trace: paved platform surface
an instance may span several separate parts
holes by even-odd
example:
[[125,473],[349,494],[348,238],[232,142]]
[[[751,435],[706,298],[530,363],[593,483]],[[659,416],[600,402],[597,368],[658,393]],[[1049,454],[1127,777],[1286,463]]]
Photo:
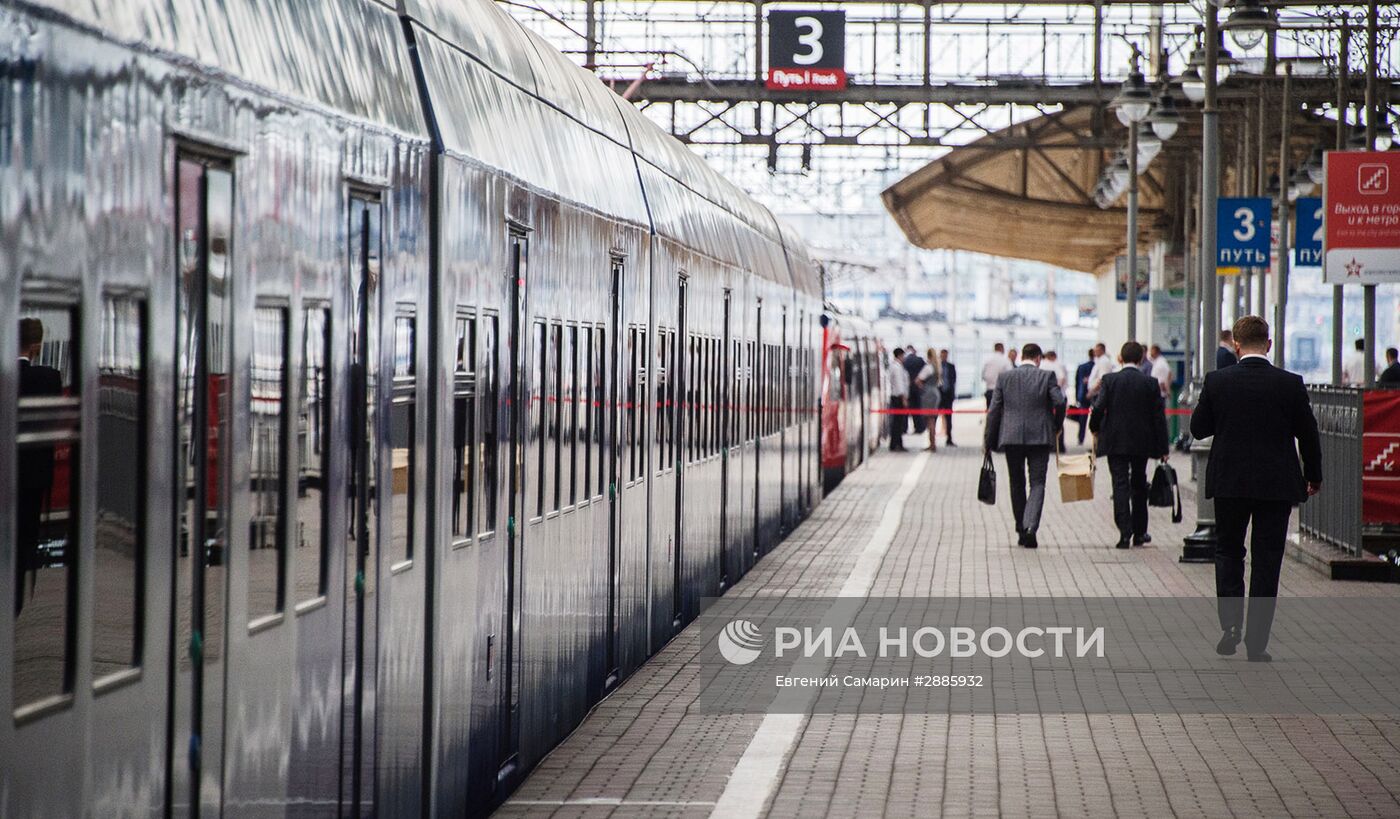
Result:
[[[574,734],[542,762],[500,811],[503,816],[1164,816],[1400,816],[1400,720],[1387,717],[1243,716],[1160,714],[1009,714],[715,715],[689,712],[697,694],[693,659],[705,647],[692,626],[598,706]],[[1114,550],[1106,469],[1100,470],[1093,502],[1062,504],[1050,488],[1038,551],[1016,547],[1005,494],[995,508],[975,503],[981,419],[964,416],[955,430],[966,446],[933,453],[882,453],[824,500],[812,516],[728,593],[747,597],[834,596],[858,569],[856,562],[904,480],[915,481],[899,514],[900,525],[868,583],[871,595],[1144,597],[1213,595],[1213,567],[1178,563],[1180,543],[1194,519],[1189,505],[1183,524],[1171,525],[1165,510],[1152,510],[1153,544],[1127,551]],[[1334,582],[1294,561],[1284,561],[1282,596],[1400,596],[1397,586]]]

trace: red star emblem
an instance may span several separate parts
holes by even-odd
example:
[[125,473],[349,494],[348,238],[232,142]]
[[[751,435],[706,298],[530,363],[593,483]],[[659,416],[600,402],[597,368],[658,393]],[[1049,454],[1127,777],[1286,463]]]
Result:
[[1354,258],[1345,265],[1346,273],[1347,277],[1359,277],[1364,269],[1364,266]]

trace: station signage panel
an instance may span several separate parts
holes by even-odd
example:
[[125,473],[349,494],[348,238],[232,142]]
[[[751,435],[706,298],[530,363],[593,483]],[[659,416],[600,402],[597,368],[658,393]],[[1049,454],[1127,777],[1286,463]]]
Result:
[[768,89],[783,90],[831,91],[845,89],[847,80],[844,68],[844,43],[845,11],[808,11],[776,10],[768,13],[768,67],[765,84]]
[[1272,230],[1272,200],[1264,197],[1221,197],[1217,203],[1216,269],[1218,275],[1238,275],[1243,268],[1266,268],[1270,266]]
[[1400,153],[1369,151],[1338,151],[1324,154],[1324,282],[1331,284],[1375,284],[1400,281]]
[[1323,205],[1321,197],[1304,197],[1296,200],[1296,235],[1294,240],[1295,254],[1295,264],[1299,266],[1318,267],[1322,265],[1323,233]]

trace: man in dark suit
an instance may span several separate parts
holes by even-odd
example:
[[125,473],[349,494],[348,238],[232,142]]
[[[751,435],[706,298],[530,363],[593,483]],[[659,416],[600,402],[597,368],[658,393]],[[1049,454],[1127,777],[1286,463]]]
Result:
[[[1075,378],[1075,397],[1076,407],[1087,410],[1090,406],[1089,389],[1089,381],[1095,365],[1096,359],[1095,352],[1092,347],[1087,353],[1088,359],[1077,367]],[[1080,445],[1084,444],[1088,418],[1083,414],[1077,414],[1076,419],[1079,426],[1078,441]]]
[[1120,355],[1121,369],[1104,376],[1089,419],[1089,428],[1097,435],[1097,453],[1107,456],[1111,476],[1114,517],[1120,536],[1116,546],[1122,549],[1151,542],[1148,532],[1148,485],[1146,466],[1149,458],[1167,458],[1169,447],[1164,405],[1158,381],[1140,369],[1144,351],[1140,343],[1129,341],[1122,346]]
[[941,402],[940,409],[951,411],[941,416],[945,425],[945,444],[951,447],[956,446],[952,439],[952,417],[951,412],[956,395],[957,368],[949,359],[949,349],[940,349],[939,354],[940,363],[942,370]]
[[[919,374],[927,362],[919,355],[913,345],[909,345],[902,363],[909,375],[909,384],[914,385],[918,379]],[[910,417],[913,430],[916,434],[924,432],[928,420],[926,416],[916,414]],[[908,409],[917,409],[921,407],[920,390],[911,386],[908,398]]]
[[1232,331],[1227,329],[1220,332],[1220,342],[1216,352],[1216,369],[1220,370],[1236,364],[1238,360],[1235,350]]
[[1216,647],[1219,654],[1234,655],[1244,624],[1244,565],[1246,528],[1252,528],[1248,628],[1244,641],[1250,661],[1270,661],[1266,650],[1274,612],[1288,523],[1293,507],[1318,491],[1322,480],[1321,451],[1317,425],[1302,377],[1272,366],[1267,357],[1272,344],[1267,323],[1259,316],[1245,316],[1234,323],[1233,338],[1240,363],[1207,374],[1189,428],[1194,439],[1213,438],[1205,480],[1205,497],[1213,498],[1218,534],[1216,553],[1216,585],[1222,637]]
[[1008,471],[1012,507],[1019,544],[1027,548],[1038,548],[1036,536],[1045,494],[1045,481],[1050,452],[1063,421],[1066,401],[1054,372],[1040,369],[1042,353],[1040,346],[1031,342],[1023,347],[1020,365],[998,375],[987,416],[984,450],[1004,452]]
[[1395,387],[1400,387],[1400,350],[1394,347],[1388,347],[1385,352],[1386,367],[1378,377],[1378,384]]
[[[38,548],[41,538],[43,509],[47,504],[54,480],[55,456],[53,445],[22,446],[17,455],[16,521],[17,547],[15,559],[15,614],[19,614],[23,608],[25,575],[38,569]],[[39,319],[30,317],[19,320],[19,371],[18,398],[62,395],[62,377],[57,369],[35,363],[40,355],[44,334],[43,324]]]

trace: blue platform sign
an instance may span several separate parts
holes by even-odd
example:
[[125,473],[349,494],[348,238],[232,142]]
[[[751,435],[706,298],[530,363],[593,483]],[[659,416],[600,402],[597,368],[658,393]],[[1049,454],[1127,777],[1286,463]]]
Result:
[[1270,260],[1272,200],[1264,197],[1236,198],[1218,198],[1216,267],[1218,274],[1229,275],[1238,274],[1241,268],[1268,268]]
[[1296,235],[1294,239],[1295,253],[1295,264],[1299,266],[1318,267],[1322,265],[1323,236],[1323,205],[1320,197],[1307,197],[1296,200]]

